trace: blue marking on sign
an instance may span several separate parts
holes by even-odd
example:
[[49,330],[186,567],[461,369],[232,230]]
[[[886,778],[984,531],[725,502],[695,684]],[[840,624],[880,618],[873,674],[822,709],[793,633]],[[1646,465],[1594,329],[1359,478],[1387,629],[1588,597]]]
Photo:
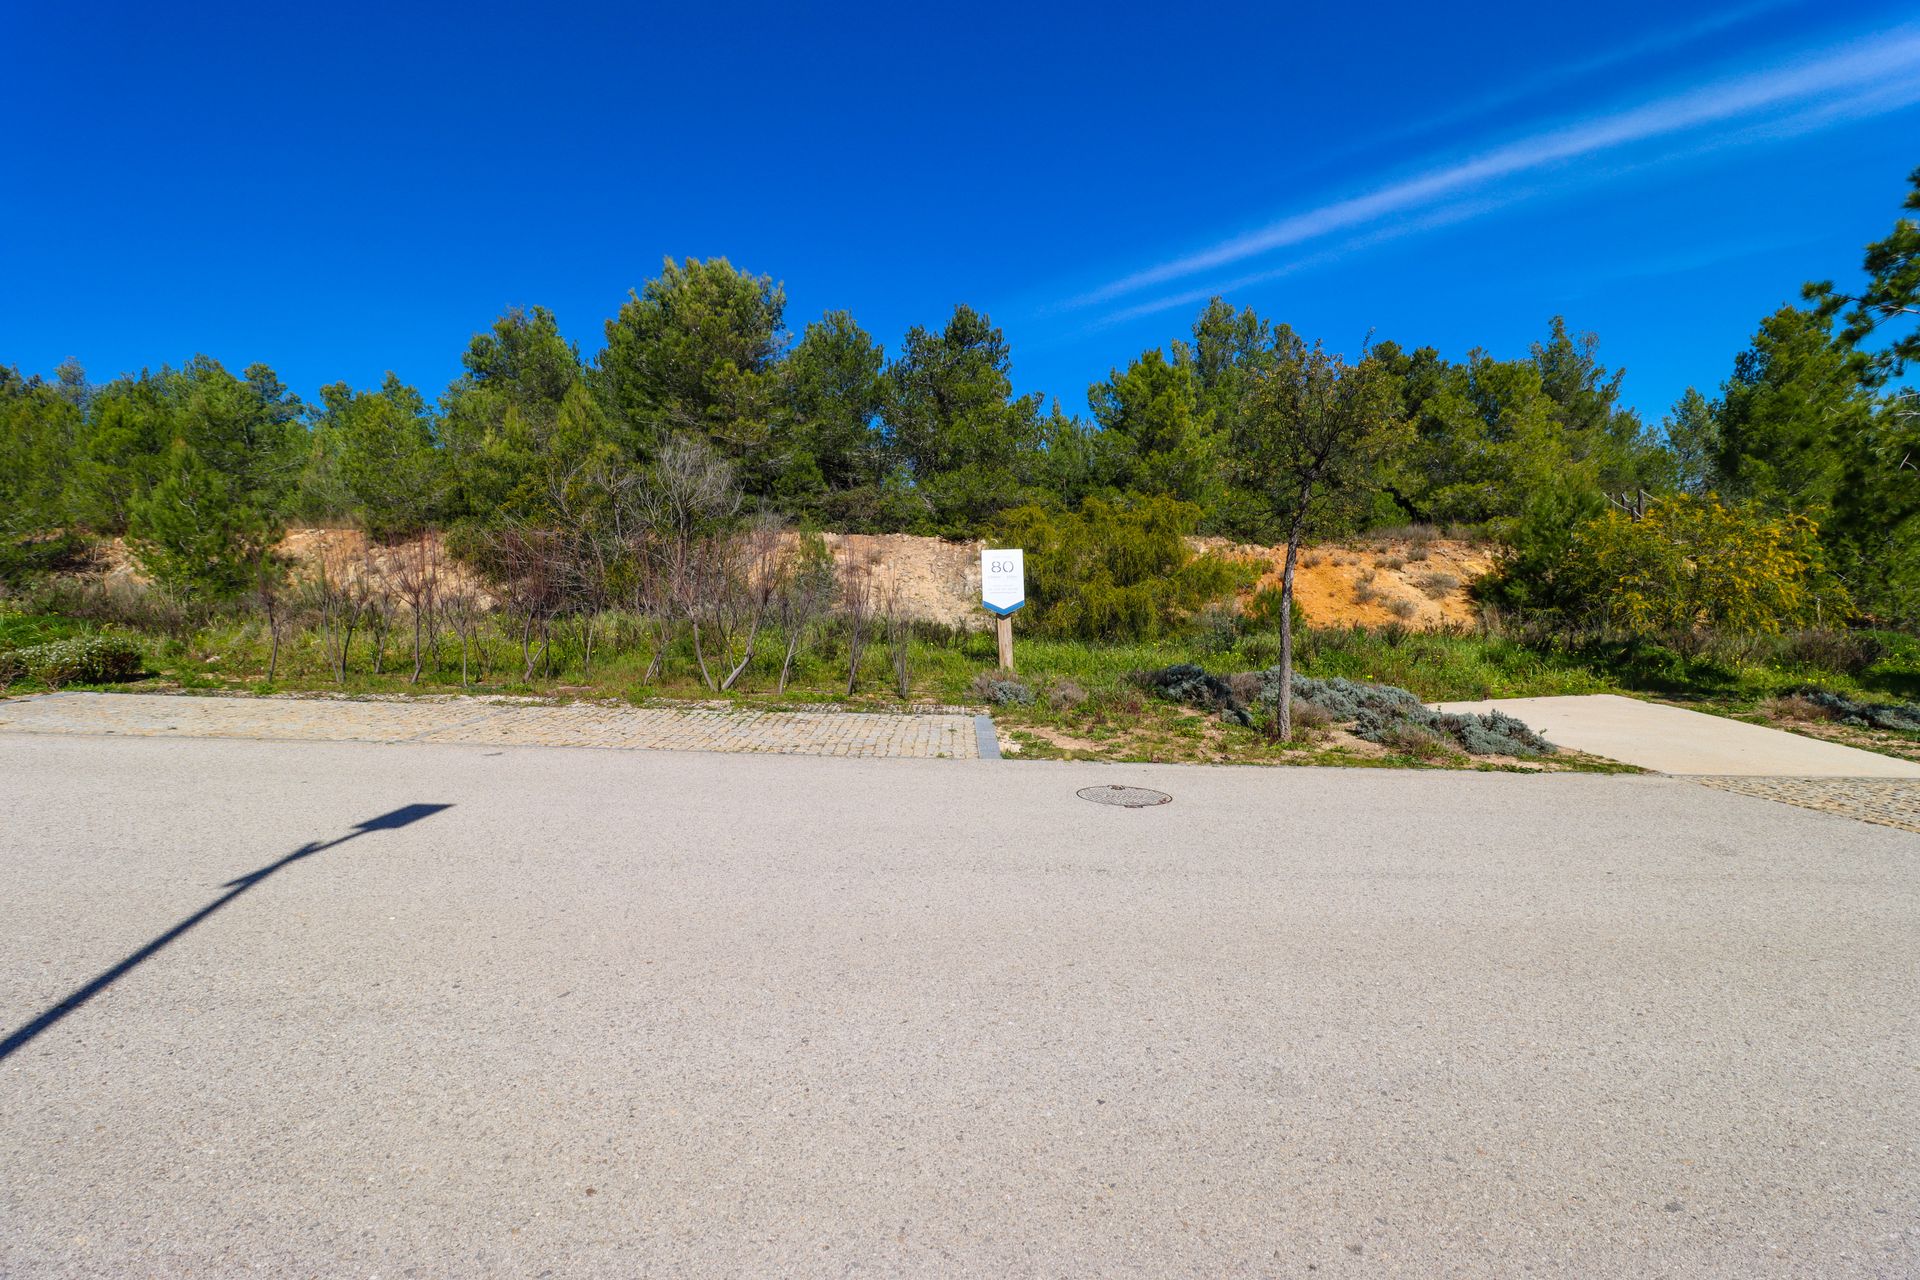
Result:
[[1025,603],[1024,599],[1009,606],[1003,607],[993,605],[983,600],[982,607],[997,616],[1004,617],[1010,616],[1015,612],[1024,607]]

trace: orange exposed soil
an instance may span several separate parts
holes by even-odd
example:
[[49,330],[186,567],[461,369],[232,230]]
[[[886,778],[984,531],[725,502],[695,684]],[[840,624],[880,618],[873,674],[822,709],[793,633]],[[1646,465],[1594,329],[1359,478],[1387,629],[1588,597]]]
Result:
[[[1295,591],[1307,622],[1316,626],[1384,626],[1394,622],[1421,630],[1473,622],[1477,612],[1466,588],[1495,567],[1492,547],[1453,540],[1386,539],[1345,544],[1329,544],[1303,549],[1296,570]],[[1263,559],[1269,567],[1254,589],[1279,588],[1284,564],[1284,548],[1233,545],[1222,539],[1206,539],[1199,543],[1222,554]]]

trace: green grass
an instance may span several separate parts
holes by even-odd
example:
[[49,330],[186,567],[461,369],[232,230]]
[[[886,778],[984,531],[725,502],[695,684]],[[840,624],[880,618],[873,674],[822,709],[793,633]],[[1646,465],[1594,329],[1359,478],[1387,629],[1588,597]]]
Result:
[[[576,625],[555,629],[550,676],[544,662],[531,680],[524,678],[518,639],[504,624],[488,628],[485,663],[470,654],[468,683],[461,684],[458,639],[444,632],[417,685],[412,680],[411,632],[397,627],[387,640],[381,672],[372,671],[372,638],[357,637],[347,680],[336,682],[316,631],[299,629],[284,636],[276,680],[266,684],[267,633],[258,619],[228,617],[181,635],[140,633],[152,677],[132,687],[259,692],[317,691],[362,696],[475,693],[569,699],[730,701],[769,707],[830,703],[875,707],[930,703],[973,705],[975,679],[995,666],[992,633],[923,628],[912,639],[912,681],[907,698],[898,693],[885,641],[870,640],[854,694],[846,689],[847,642],[843,629],[826,627],[801,651],[787,692],[774,692],[783,645],[768,633],[735,691],[715,695],[699,678],[688,639],[677,641],[660,680],[645,681],[650,656],[643,632],[629,620],[604,619],[589,673]],[[1811,685],[1873,698],[1920,699],[1920,638],[1895,633],[1876,634],[1879,657],[1849,673],[1813,661],[1806,646],[1776,639],[1735,654],[1685,654],[1657,645],[1550,637],[1531,643],[1500,635],[1384,629],[1303,630],[1296,638],[1296,665],[1304,674],[1397,684],[1430,701],[1605,693],[1656,697],[1723,714],[1749,717],[1766,698]],[[1032,755],[1077,753],[1049,746],[1037,734],[1074,737],[1105,758],[1286,760],[1298,763],[1367,763],[1267,744],[1254,732],[1144,698],[1128,679],[1133,672],[1189,661],[1220,675],[1266,668],[1277,660],[1277,638],[1270,634],[1243,635],[1224,646],[1199,634],[1140,643],[1101,643],[1020,635],[1016,629],[1017,676],[1040,694],[1033,707],[996,710],[997,718],[1010,729],[1030,731]],[[0,648],[16,648],[104,629],[73,617],[0,609]],[[1082,706],[1051,707],[1048,694],[1070,683],[1088,696]],[[17,683],[7,693],[34,691]]]

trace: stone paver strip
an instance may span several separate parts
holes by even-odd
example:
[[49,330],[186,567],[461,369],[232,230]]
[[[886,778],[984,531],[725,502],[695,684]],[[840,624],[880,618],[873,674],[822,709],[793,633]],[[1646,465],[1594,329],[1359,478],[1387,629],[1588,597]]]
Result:
[[1695,777],[1688,780],[1713,788],[1754,796],[1920,834],[1920,782],[1879,778],[1771,778],[1748,776]]
[[961,713],[888,713],[695,708],[514,705],[468,698],[415,702],[131,694],[59,693],[0,702],[0,732],[93,734],[156,737],[215,737],[318,741],[410,742],[738,752],[901,758],[979,758],[974,717]]

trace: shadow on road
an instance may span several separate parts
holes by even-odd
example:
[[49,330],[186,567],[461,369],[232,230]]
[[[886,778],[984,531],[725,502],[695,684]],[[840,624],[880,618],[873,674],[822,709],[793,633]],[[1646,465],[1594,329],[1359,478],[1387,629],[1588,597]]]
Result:
[[0,1060],[4,1060],[143,962],[258,883],[291,864],[372,832],[401,828],[451,807],[446,804],[409,804],[355,825],[348,834],[330,841],[310,843],[264,867],[223,884],[227,892],[132,953],[0,1040]]

